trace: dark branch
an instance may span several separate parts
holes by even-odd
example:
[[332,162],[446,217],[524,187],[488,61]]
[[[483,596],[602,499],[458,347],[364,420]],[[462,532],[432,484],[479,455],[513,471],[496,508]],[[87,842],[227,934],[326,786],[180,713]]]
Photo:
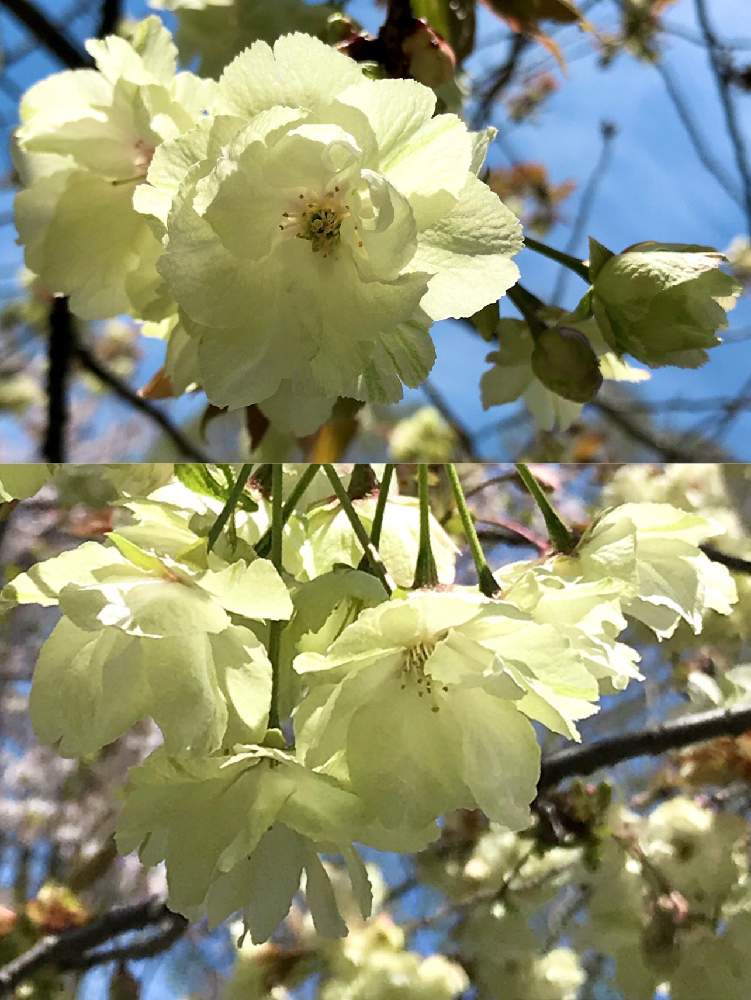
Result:
[[75,349],[75,354],[79,363],[124,401],[158,425],[167,435],[184,456],[203,463],[207,462],[207,458],[203,453],[156,405],[138,395],[136,391],[102,364],[88,348],[79,344]]
[[664,60],[660,59],[653,64],[663,81],[667,92],[695,150],[699,160],[731,199],[741,206],[743,203],[734,180],[726,171],[722,162],[717,159],[706,141],[694,117],[687,101]]
[[[187,926],[185,918],[169,911],[161,900],[152,899],[142,903],[116,908],[83,926],[44,937],[27,951],[0,969],[0,996],[7,996],[18,985],[45,967],[54,967],[60,970],[83,969],[115,960],[147,958],[164,951],[183,934]],[[97,950],[127,932],[148,930],[154,928],[158,931],[145,940],[138,940],[128,945],[109,950]]]
[[423,392],[433,406],[439,411],[442,416],[451,427],[458,439],[460,444],[466,455],[467,460],[474,462],[481,460],[477,454],[473,436],[470,431],[453,411],[442,395],[427,379],[421,387]]
[[751,560],[725,553],[717,549],[710,545],[701,545],[701,549],[712,560],[724,565],[729,569],[739,573],[751,575]]
[[485,122],[489,116],[492,106],[509,83],[515,73],[524,54],[531,43],[531,39],[525,34],[515,34],[511,42],[506,60],[497,70],[481,96],[478,118],[479,123]]
[[[565,253],[573,255],[579,249],[584,236],[600,185],[607,173],[612,156],[613,142],[617,134],[617,129],[611,122],[601,122],[601,150],[594,167],[587,181],[581,197],[577,214],[568,241],[564,248]],[[570,271],[568,267],[559,268],[552,296],[552,302],[558,304],[563,300]]]
[[27,0],[0,0],[1,4],[11,13],[54,55],[70,68],[74,69],[88,67],[93,63],[90,57],[68,38],[64,31],[54,23],[40,10]]
[[55,297],[52,303],[49,316],[48,366],[47,383],[47,422],[45,438],[43,445],[43,456],[47,462],[66,462],[66,434],[69,421],[69,410],[67,392],[72,354],[75,338],[75,332],[67,298],[63,297]]
[[658,438],[637,423],[625,412],[598,398],[593,401],[590,405],[596,409],[613,424],[633,440],[645,446],[665,460],[671,462],[690,463],[694,462],[696,457],[694,453]]
[[122,10],[122,0],[102,0],[100,20],[98,25],[97,36],[102,37],[114,33],[121,18]]
[[716,81],[728,131],[742,185],[747,227],[751,233],[751,165],[748,157],[745,140],[731,92],[729,73],[731,64],[729,55],[721,45],[711,25],[705,0],[695,0],[696,13],[700,28],[707,44],[709,59]]
[[654,756],[695,743],[721,736],[738,736],[751,729],[751,707],[714,710],[666,722],[658,726],[593,742],[585,746],[577,746],[560,751],[543,760],[538,788],[542,791],[572,777],[588,775],[602,768],[611,767],[624,761],[643,756]]

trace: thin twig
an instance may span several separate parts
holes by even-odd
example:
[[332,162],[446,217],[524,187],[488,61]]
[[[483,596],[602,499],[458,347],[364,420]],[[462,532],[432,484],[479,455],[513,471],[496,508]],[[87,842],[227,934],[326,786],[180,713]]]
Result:
[[497,70],[481,95],[478,116],[480,122],[486,121],[490,113],[491,107],[511,80],[525,52],[532,42],[529,36],[519,33],[514,36],[511,42],[506,60]]
[[170,438],[181,454],[198,462],[206,463],[208,459],[198,447],[157,407],[150,401],[143,398],[132,388],[102,364],[87,347],[79,344],[75,349],[76,359],[83,367],[111,389],[125,402],[157,424]]
[[751,560],[741,557],[725,553],[717,549],[713,546],[707,544],[699,546],[702,550],[710,559],[723,565],[735,572],[748,575],[751,575]]
[[[612,156],[613,143],[617,133],[616,127],[611,122],[601,122],[602,143],[599,156],[584,188],[569,239],[563,250],[568,254],[575,254],[584,235],[600,185],[607,173]],[[552,295],[552,302],[557,305],[563,300],[570,272],[568,266],[559,268]]]
[[66,36],[64,31],[47,17],[41,10],[27,0],[0,0],[1,4],[11,13],[54,55],[70,68],[83,68],[92,65],[92,59]]
[[[138,957],[149,957],[154,954],[155,940],[161,943],[160,951],[168,947],[183,933],[187,926],[185,918],[169,911],[162,900],[151,899],[146,902],[115,908],[81,927],[46,936],[25,952],[0,969],[0,996],[8,996],[14,988],[43,968],[52,966],[61,970],[83,968],[111,960],[112,955],[119,958]],[[153,928],[162,928],[155,939],[151,940],[151,951],[144,951],[150,942],[136,941],[113,952],[95,951],[125,933]]]
[[659,439],[635,422],[625,411],[616,408],[599,398],[592,401],[590,405],[596,409],[605,417],[628,436],[657,454],[668,462],[693,463],[696,459],[695,453]]
[[481,461],[476,449],[472,433],[451,408],[441,393],[430,381],[426,380],[421,387],[423,392],[430,402],[440,413],[455,433],[468,460],[474,462]]
[[695,743],[721,736],[738,736],[751,729],[751,707],[718,709],[666,722],[657,726],[592,742],[586,745],[567,748],[543,760],[538,788],[542,790],[553,786],[571,777],[587,775],[606,767],[611,767],[626,760],[644,756],[654,756]]
[[749,161],[745,138],[741,129],[732,95],[727,71],[730,65],[728,56],[715,34],[709,19],[706,0],[695,0],[695,7],[700,28],[707,44],[709,60],[714,74],[725,118],[728,134],[730,138],[743,191],[743,203],[746,215],[747,230],[751,234],[751,165]]
[[733,177],[727,173],[722,163],[717,160],[704,138],[687,102],[678,86],[674,77],[663,60],[659,60],[654,63],[654,67],[660,75],[670,98],[700,161],[728,196],[738,205],[742,205],[742,200]]

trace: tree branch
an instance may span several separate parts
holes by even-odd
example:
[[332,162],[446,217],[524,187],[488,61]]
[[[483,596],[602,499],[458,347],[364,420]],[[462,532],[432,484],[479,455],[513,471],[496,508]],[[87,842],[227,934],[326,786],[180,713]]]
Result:
[[97,31],[98,38],[114,33],[120,20],[122,12],[122,0],[102,0],[100,19]]
[[1,4],[11,13],[54,55],[70,68],[74,69],[87,67],[92,64],[91,58],[66,36],[63,30],[55,24],[38,8],[27,0],[0,0]]
[[668,462],[689,463],[695,462],[695,454],[678,446],[662,440],[652,434],[633,420],[630,414],[613,406],[599,398],[595,398],[589,405],[596,409],[605,417],[623,432],[635,441],[645,446]]
[[[115,960],[138,959],[150,957],[165,950],[184,933],[187,925],[185,918],[168,910],[163,900],[151,899],[141,903],[116,908],[81,927],[46,936],[24,953],[0,969],[0,996],[7,996],[16,986],[46,966],[53,966],[60,970],[83,969]],[[97,950],[119,936],[129,932],[145,930],[157,927],[157,932],[145,941],[141,940],[110,950]]]
[[586,745],[567,748],[543,760],[538,790],[543,791],[569,778],[590,774],[602,768],[611,767],[626,760],[644,756],[654,756],[695,743],[721,736],[738,736],[751,729],[751,707],[714,710],[668,721],[660,725],[635,732],[602,739]]
[[[602,121],[601,126],[601,148],[598,158],[582,193],[577,214],[567,243],[564,248],[565,253],[573,255],[579,246],[585,232],[600,185],[607,173],[611,160],[614,140],[617,134],[617,128],[613,123]],[[561,267],[558,272],[551,298],[554,305],[563,301],[569,275],[568,267]],[[587,268],[586,282],[590,280]]]
[[747,227],[751,232],[751,168],[748,157],[745,138],[742,132],[735,105],[732,98],[728,73],[731,63],[728,55],[719,41],[711,25],[705,0],[695,0],[696,13],[700,28],[706,41],[710,63],[715,77],[730,139],[742,185]]
[[66,461],[66,434],[69,421],[69,409],[67,392],[73,348],[75,341],[75,332],[67,298],[63,297],[55,297],[50,308],[49,325],[47,390],[47,420],[45,437],[42,450],[44,459],[49,462],[61,463]]
[[75,349],[75,356],[79,363],[124,401],[158,425],[185,456],[199,462],[205,463],[209,460],[198,447],[157,407],[150,401],[143,398],[133,389],[98,361],[88,347],[78,344]]
[[466,455],[467,460],[473,462],[480,461],[471,431],[451,408],[443,396],[430,381],[426,380],[420,387],[427,399],[439,412],[446,422],[450,425]]
[[751,575],[751,560],[725,553],[717,549],[710,545],[701,545],[700,547],[705,554],[711,559],[726,566],[729,569],[739,573]]

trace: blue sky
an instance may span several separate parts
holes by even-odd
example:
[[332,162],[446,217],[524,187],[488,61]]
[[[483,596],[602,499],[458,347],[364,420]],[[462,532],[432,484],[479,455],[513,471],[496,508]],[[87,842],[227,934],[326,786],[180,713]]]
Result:
[[[657,71],[624,55],[603,72],[586,36],[571,27],[557,35],[565,51],[573,55],[558,92],[547,103],[533,124],[520,126],[507,123],[500,108],[494,119],[519,159],[546,162],[553,182],[573,179],[583,186],[600,151],[600,122],[606,118],[618,126],[612,164],[599,190],[589,231],[614,251],[644,239],[711,244],[723,250],[744,227],[741,211],[703,168],[674,112]],[[472,430],[488,428],[513,413],[511,406],[483,412],[477,388],[488,347],[458,324],[447,322],[434,329],[439,358],[431,380]],[[653,400],[664,400],[676,395],[693,399],[734,393],[751,373],[751,339],[744,339],[744,331],[751,331],[751,305],[747,299],[734,312],[727,344],[711,353],[710,363],[696,371],[661,369],[640,393]],[[711,136],[714,154],[733,172],[732,152],[724,134],[720,104],[703,49],[671,34],[667,47],[667,61],[702,129]],[[751,18],[747,0],[711,0],[711,16],[720,35],[745,36],[749,47],[742,55],[751,61]],[[526,250],[519,259],[525,283],[540,295],[550,294],[555,276],[554,265]],[[6,290],[22,259],[10,226],[0,229],[0,290]],[[38,48],[12,71],[14,79],[23,87],[59,67]],[[751,415],[743,414],[733,425],[726,441],[738,459],[751,459]],[[695,30],[693,0],[677,0],[667,16],[668,24]],[[382,14],[370,0],[353,0],[349,9],[368,26],[376,27]],[[565,220],[546,237],[551,244],[563,246],[577,207],[577,194],[567,203]],[[136,380],[144,382],[160,364],[160,346],[148,344]],[[500,22],[483,9],[480,19],[481,38],[490,39],[505,34]],[[487,66],[502,63],[505,53],[504,43],[485,48],[475,62]],[[482,437],[484,456],[498,459],[509,458],[497,436]],[[751,143],[751,96],[737,95],[741,123]],[[11,94],[0,97],[7,135],[16,111]],[[0,14],[0,28],[8,41],[21,36],[8,14]],[[537,47],[527,57],[529,65],[546,63],[546,68],[557,74],[555,64]],[[33,458],[32,443],[19,440],[12,456]],[[605,0],[598,7],[611,25],[616,21],[615,6]],[[567,285],[570,304],[585,287],[573,276]],[[676,419],[686,428],[698,426],[702,415],[687,413]],[[60,0],[44,0],[42,6],[59,17],[66,5]],[[184,400],[172,410],[181,416],[196,412],[195,402]],[[133,17],[145,13],[145,0],[134,0],[125,6]],[[8,215],[12,194],[1,192],[0,217]],[[116,404],[106,408],[107,419],[116,420],[121,411]],[[423,402],[424,398],[419,391],[408,393],[407,403]],[[499,147],[491,155],[492,164],[506,163]],[[0,435],[9,430],[8,421],[0,420]],[[109,458],[141,458],[134,452]],[[586,241],[577,251],[586,255]],[[85,20],[74,26],[82,33]]]

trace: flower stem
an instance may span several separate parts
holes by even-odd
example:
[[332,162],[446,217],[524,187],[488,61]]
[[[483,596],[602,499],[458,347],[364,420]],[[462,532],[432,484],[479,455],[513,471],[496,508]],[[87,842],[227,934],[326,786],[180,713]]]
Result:
[[[283,507],[283,465],[275,462],[272,466],[272,513],[270,558],[278,573],[282,573]],[[268,651],[272,669],[272,687],[269,720],[269,728],[279,728],[280,723],[278,711],[281,631],[284,624],[280,621],[271,621],[269,625],[269,644]]]
[[253,469],[252,464],[244,464],[241,469],[235,481],[225,505],[212,526],[208,538],[208,551],[212,550],[231,515],[233,515],[235,509]]
[[580,259],[565,252],[549,246],[526,235],[525,240],[525,245],[530,249],[539,254],[557,262],[563,265],[572,271],[588,284],[591,283],[589,269],[585,263]]
[[517,463],[516,467],[520,478],[537,505],[545,521],[550,539],[557,551],[565,553],[572,551],[576,544],[575,538],[553,506],[535,477],[525,463]]
[[546,323],[539,317],[538,310],[545,305],[518,282],[507,291],[507,296],[516,307],[529,327],[530,332],[535,339],[546,330]]
[[373,545],[369,536],[353,505],[352,501],[347,492],[334,466],[330,464],[324,464],[323,468],[364,552],[367,557],[371,571],[381,582],[389,595],[394,591],[395,586],[377,550]]
[[424,587],[433,588],[439,584],[438,575],[431,544],[430,530],[429,475],[428,465],[419,463],[418,469],[419,503],[420,520],[419,529],[419,546],[413,588],[416,589]]
[[[305,472],[301,475],[283,506],[281,517],[282,528],[286,525],[312,480],[320,468],[319,464],[311,464],[306,467]],[[271,547],[271,529],[268,529],[256,544],[255,549],[259,557],[268,557]]]
[[[382,530],[386,506],[391,482],[395,468],[394,464],[386,464],[381,479],[370,536],[370,545],[377,550],[380,544]],[[367,571],[369,562],[368,555],[364,554],[358,566],[359,570]]]
[[477,573],[479,588],[486,597],[493,597],[497,595],[499,587],[488,565],[469,509],[461,482],[455,465],[451,462],[446,467],[454,498],[462,523],[465,536],[468,542]]
[[392,478],[396,467],[392,464],[386,464],[383,473],[381,481],[379,485],[379,493],[372,525],[370,539],[371,545],[377,548],[380,543],[382,529],[388,495]]

